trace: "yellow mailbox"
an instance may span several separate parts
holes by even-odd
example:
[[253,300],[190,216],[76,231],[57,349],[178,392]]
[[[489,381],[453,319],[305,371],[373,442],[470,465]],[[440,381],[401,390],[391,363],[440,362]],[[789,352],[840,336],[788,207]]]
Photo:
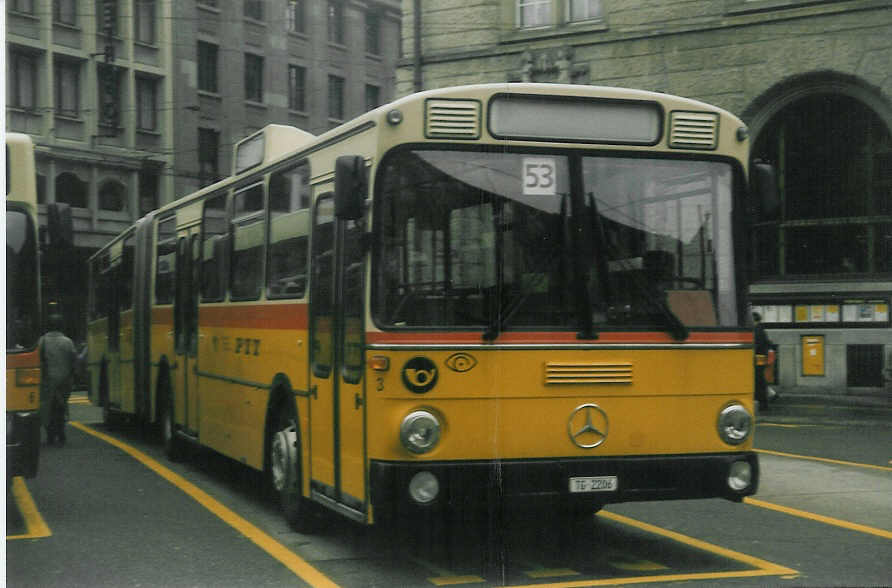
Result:
[[801,337],[802,371],[802,376],[824,376],[824,335],[806,335]]

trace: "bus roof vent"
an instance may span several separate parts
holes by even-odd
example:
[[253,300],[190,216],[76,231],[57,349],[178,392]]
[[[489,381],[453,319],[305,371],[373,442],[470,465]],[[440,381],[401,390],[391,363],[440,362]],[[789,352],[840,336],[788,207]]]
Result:
[[676,111],[671,113],[669,147],[683,149],[715,149],[717,145],[719,117],[717,113]]
[[602,363],[586,362],[546,362],[545,367],[545,385],[566,384],[632,384],[632,364],[625,362]]
[[426,103],[426,138],[445,138],[476,139],[480,137],[480,105],[479,101],[469,100],[429,99]]

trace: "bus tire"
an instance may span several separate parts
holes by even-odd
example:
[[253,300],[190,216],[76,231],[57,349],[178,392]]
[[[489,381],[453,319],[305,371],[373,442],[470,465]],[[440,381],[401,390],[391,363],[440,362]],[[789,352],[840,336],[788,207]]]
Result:
[[177,436],[175,428],[173,405],[173,396],[168,392],[164,397],[163,410],[161,420],[161,429],[163,445],[165,454],[170,461],[179,461],[183,458],[184,452],[184,441]]
[[312,533],[318,529],[318,520],[312,507],[312,503],[302,496],[301,451],[296,415],[288,400],[278,402],[277,408],[271,413],[272,418],[268,431],[267,447],[268,455],[268,475],[270,487],[280,504],[285,518],[291,528],[300,533]]

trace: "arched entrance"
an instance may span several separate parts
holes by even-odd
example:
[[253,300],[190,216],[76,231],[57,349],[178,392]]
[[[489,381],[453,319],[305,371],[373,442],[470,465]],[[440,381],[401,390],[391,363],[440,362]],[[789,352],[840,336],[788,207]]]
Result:
[[775,90],[776,99],[768,101],[755,122],[760,125],[753,149],[753,156],[772,162],[777,169],[782,203],[779,217],[758,219],[754,239],[757,279],[812,277],[831,275],[841,277],[892,272],[892,134],[882,116],[867,103],[868,90],[860,86],[843,84],[837,77],[829,76],[798,84],[793,81]]
[[854,388],[877,389],[883,385],[884,356],[890,355],[890,309],[892,280],[892,106],[882,93],[853,77],[829,72],[796,76],[771,88],[744,113],[754,139],[752,158],[770,161],[777,171],[781,205],[776,215],[755,217],[751,238],[754,282],[750,289],[754,308],[767,313],[771,338],[781,345],[781,385],[830,387],[835,393]]

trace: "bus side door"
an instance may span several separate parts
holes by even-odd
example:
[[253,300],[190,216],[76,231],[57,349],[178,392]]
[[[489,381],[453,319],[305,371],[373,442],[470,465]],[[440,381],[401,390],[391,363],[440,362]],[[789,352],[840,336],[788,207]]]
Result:
[[178,232],[176,257],[174,311],[174,332],[177,369],[172,377],[174,394],[174,421],[188,434],[197,437],[199,432],[197,357],[198,337],[198,305],[200,249],[199,228],[194,227]]
[[362,313],[362,252],[360,244],[361,225],[353,221],[339,221],[334,218],[334,204],[330,194],[319,198],[316,203],[312,241],[312,279],[310,297],[310,326],[311,354],[310,369],[311,409],[311,488],[314,498],[336,507],[346,515],[363,520],[366,512],[365,439],[364,423],[365,419],[362,361],[363,330]]

